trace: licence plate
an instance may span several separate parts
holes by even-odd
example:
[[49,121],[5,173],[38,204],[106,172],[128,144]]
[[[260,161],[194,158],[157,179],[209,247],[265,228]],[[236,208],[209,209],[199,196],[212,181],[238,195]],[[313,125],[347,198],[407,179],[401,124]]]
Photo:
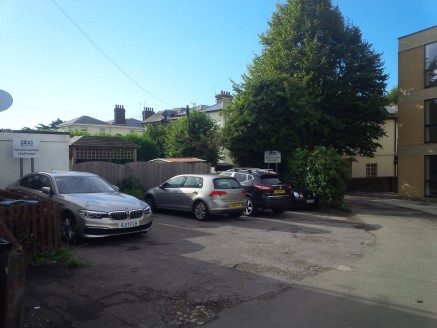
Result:
[[315,202],[314,199],[310,199],[305,201],[307,202],[305,203],[314,203]]
[[285,194],[285,190],[281,189],[277,189],[279,190],[274,190],[274,194]]
[[139,226],[139,220],[134,220],[136,221],[131,221],[119,222],[119,228],[127,228]]
[[230,208],[241,208],[243,207],[242,203],[232,203],[231,205],[230,203]]

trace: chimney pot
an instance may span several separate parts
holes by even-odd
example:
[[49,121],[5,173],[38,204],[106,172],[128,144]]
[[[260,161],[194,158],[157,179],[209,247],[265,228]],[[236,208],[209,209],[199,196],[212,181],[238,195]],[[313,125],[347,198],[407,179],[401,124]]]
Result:
[[125,110],[123,105],[115,105],[114,114],[114,124],[117,125],[126,124],[125,114]]
[[155,114],[155,113],[152,107],[144,107],[144,109],[142,113],[143,121],[144,121],[148,118]]

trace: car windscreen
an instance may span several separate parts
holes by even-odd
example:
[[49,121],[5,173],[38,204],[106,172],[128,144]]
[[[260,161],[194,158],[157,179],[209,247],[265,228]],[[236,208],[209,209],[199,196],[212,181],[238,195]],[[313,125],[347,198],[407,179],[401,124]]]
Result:
[[233,178],[217,178],[213,180],[214,188],[217,189],[234,189],[241,188],[241,186],[238,181]]
[[263,184],[269,185],[273,185],[282,184],[284,183],[281,176],[277,175],[262,175],[260,178]]
[[115,192],[115,189],[109,184],[101,178],[97,176],[60,176],[55,178],[55,180],[60,194],[90,193],[94,193]]

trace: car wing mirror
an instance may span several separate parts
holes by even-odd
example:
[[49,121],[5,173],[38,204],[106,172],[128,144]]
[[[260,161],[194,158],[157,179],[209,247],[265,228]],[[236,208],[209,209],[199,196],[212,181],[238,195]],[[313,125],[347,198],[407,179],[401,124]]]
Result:
[[120,191],[119,187],[115,185],[112,185],[112,186],[118,193]]
[[54,194],[52,188],[45,186],[47,187],[42,187],[41,191],[45,194],[52,195]]

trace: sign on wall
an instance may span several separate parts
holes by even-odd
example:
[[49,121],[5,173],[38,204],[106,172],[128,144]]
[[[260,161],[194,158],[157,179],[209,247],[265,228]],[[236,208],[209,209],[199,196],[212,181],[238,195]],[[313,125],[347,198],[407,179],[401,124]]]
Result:
[[264,163],[281,163],[281,153],[278,151],[265,151],[264,156]]
[[13,157],[16,158],[39,158],[40,154],[40,139],[33,137],[29,138],[14,138],[13,141]]

